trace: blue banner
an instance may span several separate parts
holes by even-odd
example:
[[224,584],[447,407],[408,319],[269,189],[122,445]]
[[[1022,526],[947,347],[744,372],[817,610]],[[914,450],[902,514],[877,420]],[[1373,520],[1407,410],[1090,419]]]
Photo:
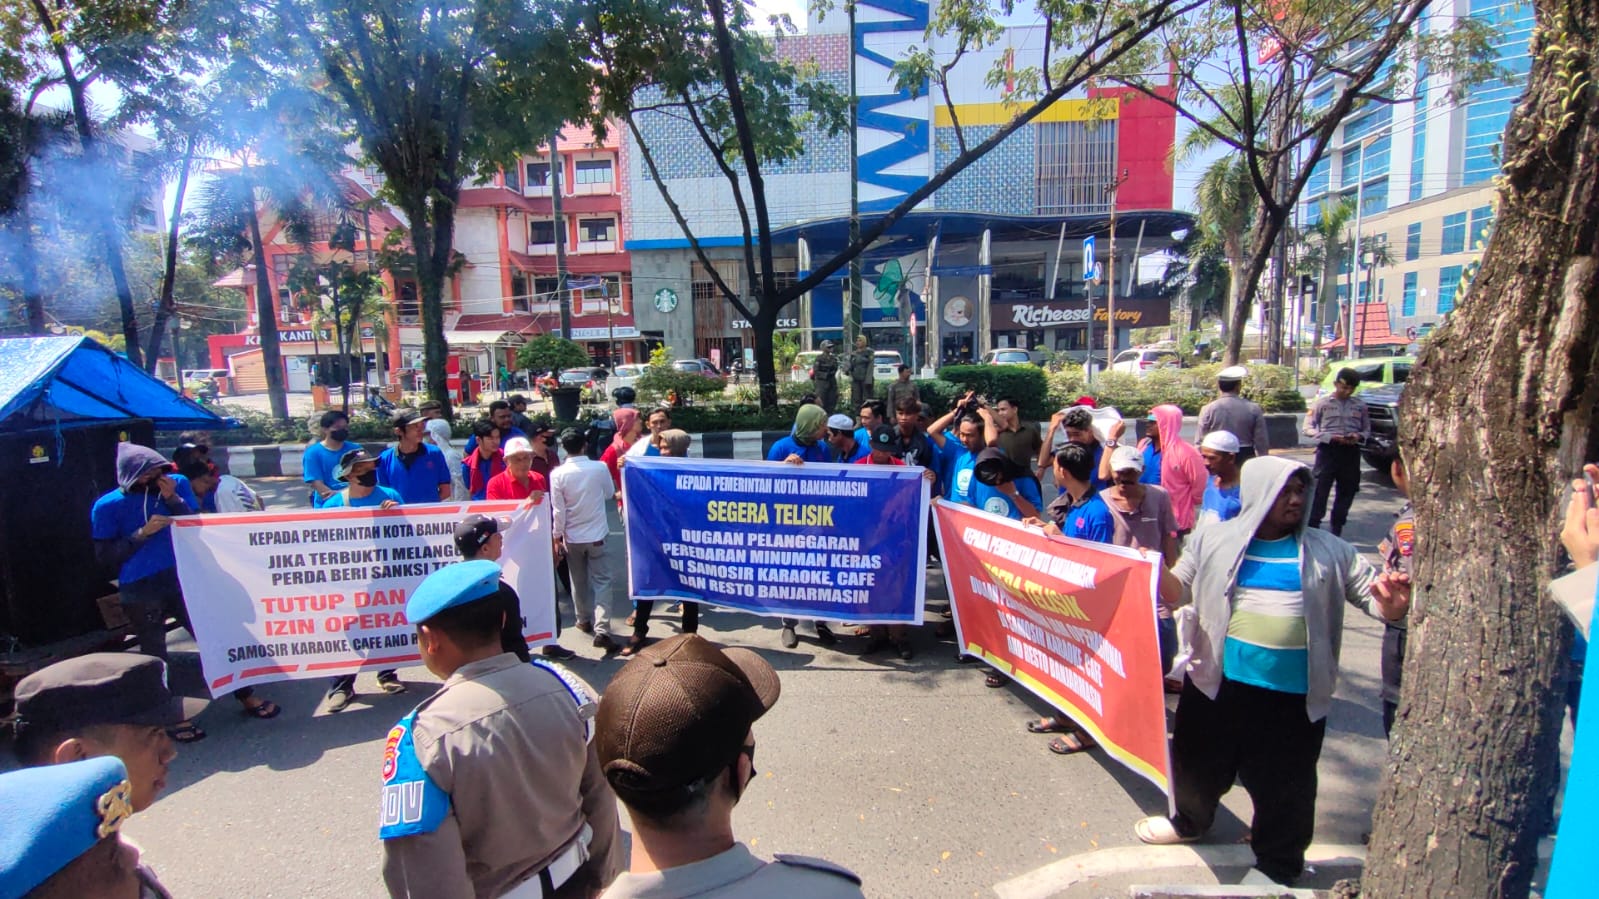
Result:
[[766,616],[866,623],[922,623],[925,588],[928,487],[919,467],[748,462],[690,458],[630,457],[623,468],[631,596],[695,600]]

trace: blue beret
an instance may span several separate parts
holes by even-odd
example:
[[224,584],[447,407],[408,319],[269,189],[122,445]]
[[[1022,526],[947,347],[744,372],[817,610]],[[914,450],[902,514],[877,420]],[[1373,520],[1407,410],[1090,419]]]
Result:
[[117,757],[105,756],[72,763],[23,769],[0,775],[0,807],[6,810],[6,826],[0,830],[0,899],[19,899],[49,879],[106,837],[117,832],[124,820],[132,813],[131,792],[124,765]]
[[502,570],[498,564],[487,560],[472,560],[448,565],[429,574],[413,591],[406,604],[406,617],[413,624],[423,623],[442,611],[494,595],[498,592]]

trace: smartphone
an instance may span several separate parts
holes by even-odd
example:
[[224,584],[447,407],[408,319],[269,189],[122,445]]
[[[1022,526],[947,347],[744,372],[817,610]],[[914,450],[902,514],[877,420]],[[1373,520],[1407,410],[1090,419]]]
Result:
[[1590,507],[1599,507],[1599,502],[1596,502],[1596,493],[1595,482],[1592,476],[1584,469],[1583,477],[1586,487],[1588,499]]

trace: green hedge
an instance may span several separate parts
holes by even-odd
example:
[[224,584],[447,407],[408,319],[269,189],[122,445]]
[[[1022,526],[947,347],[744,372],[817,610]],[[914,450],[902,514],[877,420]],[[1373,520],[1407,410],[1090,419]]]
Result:
[[[1217,363],[1188,368],[1155,370],[1143,375],[1115,372],[1100,373],[1091,387],[1085,384],[1080,365],[1047,374],[1048,394],[1046,407],[1052,412],[1068,405],[1079,396],[1093,396],[1100,405],[1114,406],[1126,416],[1144,415],[1153,406],[1170,403],[1179,406],[1187,415],[1197,415],[1201,408],[1217,396],[1215,375],[1224,367]],[[1293,370],[1288,366],[1249,365],[1250,375],[1244,382],[1242,392],[1245,397],[1261,405],[1266,412],[1304,412],[1306,407],[1303,396],[1293,387]]]
[[937,379],[958,385],[958,391],[975,390],[992,402],[1004,397],[1013,398],[1019,404],[1023,418],[1046,419],[1053,412],[1048,399],[1049,385],[1043,370],[1032,365],[952,365],[938,369]]

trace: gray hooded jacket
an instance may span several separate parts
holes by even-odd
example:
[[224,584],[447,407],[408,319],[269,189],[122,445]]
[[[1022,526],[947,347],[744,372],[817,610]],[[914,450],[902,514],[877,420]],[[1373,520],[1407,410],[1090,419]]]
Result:
[[[1237,518],[1209,526],[1193,534],[1171,572],[1184,586],[1183,602],[1193,602],[1199,620],[1187,674],[1197,688],[1214,700],[1223,679],[1223,650],[1234,601],[1235,579],[1246,548],[1292,473],[1307,466],[1281,457],[1262,456],[1250,460],[1243,466],[1241,480],[1241,510]],[[1308,690],[1305,706],[1310,721],[1326,717],[1336,685],[1345,601],[1382,621],[1382,616],[1369,592],[1380,572],[1352,546],[1329,533],[1307,527],[1302,518],[1297,533],[1301,550],[1301,575],[1308,644]],[[1306,500],[1304,519],[1308,519],[1311,504]]]

